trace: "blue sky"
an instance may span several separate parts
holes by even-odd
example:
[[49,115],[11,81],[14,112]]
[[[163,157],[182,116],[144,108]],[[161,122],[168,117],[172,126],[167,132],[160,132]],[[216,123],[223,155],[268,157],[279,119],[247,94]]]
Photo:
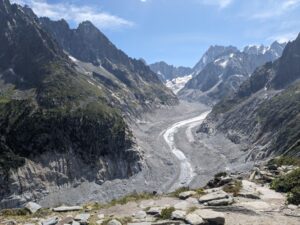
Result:
[[14,2],[30,5],[38,16],[46,16],[56,20],[64,17],[72,27],[76,27],[80,21],[90,20],[119,48],[126,52],[130,57],[143,58],[149,63],[163,60],[170,64],[186,66],[193,66],[210,45],[233,45],[241,48],[249,44],[263,44],[267,45],[276,40],[282,41],[294,39],[300,30],[300,0],[10,0]]

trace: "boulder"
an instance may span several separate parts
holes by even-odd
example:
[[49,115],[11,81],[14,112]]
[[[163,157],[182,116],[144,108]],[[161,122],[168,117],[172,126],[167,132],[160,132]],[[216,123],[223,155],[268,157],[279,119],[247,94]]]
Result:
[[105,217],[105,215],[103,214],[99,214],[97,215],[98,219],[104,219]]
[[75,216],[74,220],[79,222],[81,224],[88,224],[88,221],[90,217],[90,214],[86,213],[82,213],[84,214],[79,214]]
[[251,192],[243,191],[239,193],[238,192],[237,196],[245,198],[254,199],[260,199],[259,193],[257,192]]
[[151,207],[146,213],[150,215],[160,215],[163,208],[164,207]]
[[8,225],[17,225],[17,222],[13,220],[7,220],[9,221],[4,221],[3,224]]
[[215,200],[224,199],[225,199],[229,198],[229,195],[225,192],[221,190],[219,191],[213,192],[200,197],[199,199],[199,203],[203,203]]
[[179,198],[184,200],[196,194],[196,192],[194,191],[187,191],[183,192],[179,194]]
[[67,217],[59,221],[59,223],[57,225],[72,224],[73,220],[73,217]]
[[184,220],[186,215],[186,212],[182,210],[176,210],[172,212],[171,218],[175,220],[177,219],[180,220]]
[[225,206],[233,204],[234,201],[232,197],[227,197],[229,198],[225,198],[216,200],[209,201],[204,204],[207,204],[209,206]]
[[59,207],[51,209],[55,212],[63,212],[74,211],[78,211],[84,209],[80,206],[61,206]]
[[58,222],[58,217],[52,217],[54,218],[50,218],[42,221],[41,224],[44,225],[56,225]]
[[147,215],[145,211],[140,211],[136,213],[135,212],[134,217],[137,219],[142,219],[146,218]]
[[40,209],[42,208],[40,205],[34,202],[28,202],[25,206],[25,208],[29,210],[31,213],[35,213]]
[[107,225],[122,225],[122,223],[115,219],[111,220],[110,220]]
[[166,220],[163,220],[159,221],[151,223],[153,225],[179,225],[182,223],[179,221]]
[[296,205],[290,204],[286,207],[289,209],[294,210],[298,209],[298,206]]
[[187,211],[188,209],[189,208],[193,206],[193,203],[191,203],[187,201],[182,201],[174,205],[174,208],[178,210],[182,210]]
[[74,221],[73,220],[72,225],[80,225],[80,223],[76,221]]
[[205,224],[205,221],[198,215],[194,213],[190,213],[185,217],[185,221],[190,224],[193,225],[198,225]]
[[200,209],[193,212],[198,215],[203,219],[211,224],[216,225],[224,225],[225,223],[225,216],[224,214],[220,212],[216,212],[212,210],[208,209]]

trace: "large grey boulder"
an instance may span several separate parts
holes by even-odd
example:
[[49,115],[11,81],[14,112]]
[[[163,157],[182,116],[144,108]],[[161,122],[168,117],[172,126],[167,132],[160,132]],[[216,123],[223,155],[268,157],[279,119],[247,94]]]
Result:
[[176,210],[172,212],[171,218],[175,220],[184,220],[186,216],[186,211],[180,210]]
[[59,225],[72,224],[73,220],[73,217],[65,217],[67,218],[63,218],[62,221],[61,219],[57,225]]
[[225,199],[229,198],[229,195],[225,192],[221,190],[219,191],[213,192],[200,197],[199,199],[199,203],[203,203],[215,200]]
[[35,213],[40,209],[42,208],[40,205],[34,202],[28,202],[25,206],[25,208],[29,210],[31,213]]
[[122,223],[115,219],[111,220],[110,220],[107,225],[122,225]]
[[163,208],[164,207],[151,207],[148,211],[147,209],[147,214],[152,215],[160,215]]
[[183,192],[179,194],[179,198],[184,200],[196,194],[196,192],[194,191],[187,191]]
[[55,212],[63,212],[74,211],[78,211],[84,209],[80,206],[61,206],[59,207],[51,209]]
[[74,220],[79,222],[81,224],[88,224],[88,221],[90,217],[90,214],[86,213],[82,213],[84,214],[79,214],[75,216]]
[[44,225],[56,225],[58,222],[58,217],[52,217],[54,218],[50,218],[42,221],[41,224]]
[[216,225],[224,225],[225,223],[225,216],[224,214],[220,212],[216,212],[212,210],[208,209],[200,209],[193,212],[198,215],[203,219],[211,224]]
[[142,219],[146,218],[147,215],[145,211],[138,211],[138,212],[134,214],[134,217],[137,219]]
[[227,197],[229,198],[217,199],[219,200],[214,200],[204,203],[205,205],[212,206],[225,206],[233,204],[234,201],[232,197]]
[[205,224],[205,221],[198,215],[194,213],[192,213],[188,214],[185,218],[185,221],[190,224],[193,225],[198,225]]

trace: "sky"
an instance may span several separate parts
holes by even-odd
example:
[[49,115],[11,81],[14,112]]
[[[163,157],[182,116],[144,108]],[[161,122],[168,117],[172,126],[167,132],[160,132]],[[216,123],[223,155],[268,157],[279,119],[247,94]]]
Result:
[[294,39],[300,31],[300,0],[10,0],[12,2],[29,5],[38,16],[47,16],[54,20],[66,19],[72,28],[76,28],[81,21],[89,20],[95,24],[117,47],[121,49],[131,57],[145,59],[147,63],[162,61],[178,66],[188,66],[193,67],[201,57],[204,52],[212,45],[233,45],[241,49],[246,45],[261,44],[268,45],[276,40],[282,42]]

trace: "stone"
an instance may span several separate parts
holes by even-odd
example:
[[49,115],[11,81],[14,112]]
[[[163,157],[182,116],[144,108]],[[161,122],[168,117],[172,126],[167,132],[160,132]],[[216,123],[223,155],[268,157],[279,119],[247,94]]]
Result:
[[42,221],[42,225],[56,225],[58,222],[58,217],[52,217],[54,218],[50,218]]
[[61,206],[59,207],[51,209],[55,212],[62,212],[77,211],[82,210],[83,208],[79,206]]
[[177,219],[182,220],[184,220],[186,215],[186,212],[182,210],[176,210],[172,212],[171,218],[175,220]]
[[146,218],[147,215],[145,211],[140,211],[136,213],[135,212],[134,217],[137,219],[142,219]]
[[147,212],[147,214],[152,215],[160,215],[163,208],[161,207],[151,207]]
[[179,198],[184,200],[196,194],[196,192],[194,191],[187,191],[183,192],[179,194]]
[[97,220],[96,223],[96,224],[101,225],[102,224],[104,220],[102,218],[101,220]]
[[206,202],[208,206],[225,206],[233,204],[234,201],[232,197],[228,197],[230,198],[226,198],[214,200],[207,202]]
[[253,171],[250,176],[249,180],[252,181],[254,180],[256,175],[256,171]]
[[200,203],[203,203],[215,200],[224,199],[229,198],[229,195],[225,192],[221,190],[219,191],[213,192],[200,197],[199,200]]
[[82,213],[84,214],[79,214],[75,216],[74,220],[79,222],[81,224],[88,224],[88,221],[90,217],[90,214],[86,213]]
[[80,223],[76,221],[74,221],[73,220],[72,225],[80,225]]
[[179,221],[165,220],[161,220],[163,221],[159,221],[151,223],[153,225],[179,225],[182,223]]
[[243,191],[239,193],[238,194],[237,196],[245,198],[254,199],[260,199],[259,193],[255,192],[246,192]]
[[110,220],[107,225],[122,225],[121,222],[117,221],[119,220],[114,219],[112,220]]
[[289,209],[294,210],[298,209],[298,206],[296,205],[290,204],[286,207]]
[[193,206],[193,203],[191,203],[187,201],[184,201],[180,202],[174,205],[174,208],[180,210],[185,210],[185,211],[192,206]]
[[73,220],[73,217],[67,217],[59,221],[59,223],[57,225],[72,224]]
[[42,208],[40,205],[34,202],[28,202],[25,206],[25,208],[29,210],[31,213],[35,213],[40,209]]
[[198,225],[205,224],[205,221],[198,215],[194,213],[191,213],[187,215],[185,219],[186,222],[192,225]]
[[104,219],[105,217],[105,215],[103,214],[99,214],[97,215],[98,219]]
[[193,212],[198,215],[203,219],[211,224],[218,225],[224,225],[225,223],[225,216],[224,214],[220,212],[216,212],[212,210],[208,209],[200,209]]

